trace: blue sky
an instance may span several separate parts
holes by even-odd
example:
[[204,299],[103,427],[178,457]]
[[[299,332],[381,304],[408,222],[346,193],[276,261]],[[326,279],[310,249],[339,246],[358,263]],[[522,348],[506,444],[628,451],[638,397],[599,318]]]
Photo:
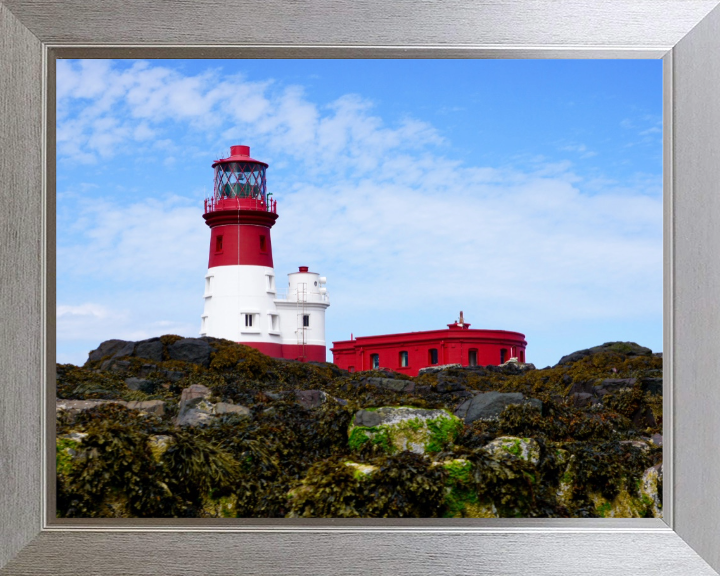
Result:
[[279,279],[303,264],[327,277],[331,302],[326,322],[328,344],[354,336],[443,328],[463,311],[471,327],[520,331],[528,339],[527,359],[540,367],[554,364],[565,353],[613,340],[632,340],[660,352],[662,341],[662,65],[658,60],[242,60],[144,61],[60,60],[57,69],[57,362],[84,363],[88,351],[107,338],[140,339],[167,333],[198,336],[209,238],[202,216],[203,198],[212,191],[212,160],[226,156],[232,144],[250,145],[252,156],[268,163],[268,188],[277,200],[280,217],[272,232],[275,269]]

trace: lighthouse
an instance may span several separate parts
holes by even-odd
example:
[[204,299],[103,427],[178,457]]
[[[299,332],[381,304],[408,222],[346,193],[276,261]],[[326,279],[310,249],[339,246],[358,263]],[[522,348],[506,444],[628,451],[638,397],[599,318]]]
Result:
[[271,237],[271,230],[278,218],[277,203],[267,191],[266,176],[268,164],[250,157],[250,147],[238,145],[230,147],[230,156],[213,162],[214,182],[212,197],[206,198],[203,217],[210,230],[210,239],[208,271],[205,277],[204,306],[200,335],[227,339],[250,346],[272,357],[322,362],[326,361],[325,312],[330,303],[325,278],[303,266],[288,275],[288,283],[279,289],[275,277]]

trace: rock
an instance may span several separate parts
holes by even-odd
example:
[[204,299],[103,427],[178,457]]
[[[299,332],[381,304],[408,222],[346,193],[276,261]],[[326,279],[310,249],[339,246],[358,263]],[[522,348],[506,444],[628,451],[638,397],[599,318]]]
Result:
[[175,420],[176,426],[193,426],[204,423],[212,419],[214,414],[214,405],[208,400],[211,395],[211,390],[204,385],[194,384],[182,390],[181,397],[178,409],[178,415]]
[[408,407],[383,407],[375,410],[361,410],[356,413],[349,429],[349,447],[354,450],[360,448],[367,442],[379,445],[387,454],[402,451],[410,451],[420,454],[438,452],[454,440],[462,429],[462,421],[445,410],[432,410]]
[[125,378],[125,384],[130,390],[139,391],[149,394],[154,393],[157,387],[157,383],[150,380],[133,377]]
[[56,412],[64,410],[74,415],[82,411],[90,409],[108,403],[122,403],[122,401],[108,400],[76,400],[56,399]]
[[125,372],[129,369],[131,365],[130,361],[113,359],[108,359],[101,364],[100,369],[103,370],[109,370],[115,372]]
[[200,339],[190,338],[186,338],[178,341],[168,346],[168,352],[170,359],[182,361],[201,365],[207,368],[210,362],[210,355],[212,350],[208,342]]
[[134,401],[122,402],[127,408],[159,416],[163,416],[165,412],[165,402],[160,400],[149,400],[147,401]]
[[186,373],[181,371],[163,370],[162,369],[161,373],[165,378],[171,382],[176,382],[180,380],[186,376]]
[[528,363],[523,363],[519,362],[517,358],[512,358],[504,363],[499,365],[498,368],[502,369],[503,373],[510,374],[520,374],[527,371],[536,369],[534,364]]
[[97,361],[107,356],[112,356],[132,342],[116,339],[112,339],[102,342],[98,347],[98,348],[90,352],[88,359],[90,361]]
[[368,384],[391,390],[401,392],[414,392],[415,388],[414,382],[410,380],[397,379],[393,378],[368,378],[365,380]]
[[650,446],[648,442],[640,440],[624,440],[619,442],[620,445],[625,446],[631,446],[639,449],[644,452],[648,452],[650,450]]
[[418,375],[436,373],[445,370],[455,368],[462,368],[462,364],[456,363],[455,364],[451,364],[432,366],[419,369]]
[[536,466],[539,462],[540,458],[540,446],[533,438],[521,438],[509,436],[499,437],[484,446],[483,449],[496,459],[513,458],[518,458],[529,462]]
[[570,396],[572,402],[574,406],[578,408],[582,408],[590,405],[596,403],[596,400],[593,394],[585,393],[575,393]]
[[663,377],[657,378],[645,378],[641,379],[641,386],[643,391],[648,392],[655,395],[663,396]]
[[463,385],[458,382],[452,381],[442,380],[444,381],[439,381],[436,387],[436,391],[439,393],[445,393],[465,391],[467,389]]
[[112,358],[115,359],[129,356],[133,355],[135,347],[135,342],[127,342],[123,347],[113,354]]
[[657,422],[651,408],[647,406],[644,406],[635,411],[631,418],[634,426],[641,429],[648,428],[648,427],[653,428],[657,425]]
[[163,359],[163,345],[159,337],[141,341],[136,343],[134,354],[136,357],[145,358],[152,361],[161,362]]
[[195,426],[205,424],[214,418],[213,412],[201,409],[191,408],[180,413],[175,420],[175,425],[180,427],[185,426]]
[[569,391],[569,395],[578,394],[588,394],[593,395],[595,389],[593,381],[578,381],[573,383]]
[[661,447],[663,444],[663,436],[660,434],[654,434],[652,437],[652,441],[656,446]]
[[662,518],[662,494],[661,496],[663,477],[663,465],[661,463],[644,471],[640,484],[639,493],[641,501],[647,506],[647,511],[652,513],[653,517]]
[[138,372],[138,377],[143,377],[147,376],[152,373],[157,371],[157,365],[151,364],[143,364]]
[[324,391],[318,390],[295,390],[295,398],[298,403],[305,408],[308,409],[318,408],[328,400],[329,396]]
[[635,386],[636,380],[635,378],[625,378],[623,379],[606,379],[601,382],[597,388],[597,394],[602,390],[605,390],[601,393],[604,394],[627,388],[631,388]]
[[629,356],[647,356],[652,355],[652,351],[648,348],[644,347],[632,342],[609,342],[595,347],[574,352],[561,358],[556,366],[571,364],[589,356],[605,352],[613,352]]
[[223,402],[215,403],[214,412],[216,415],[233,414],[237,414],[247,416],[251,415],[250,409],[244,406],[240,405],[236,405],[228,403]]
[[73,415],[85,410],[97,407],[103,404],[112,403],[118,404],[130,409],[138,410],[149,413],[155,414],[160,416],[164,415],[164,409],[165,403],[160,400],[155,400],[136,402],[132,401],[128,402],[120,400],[72,400],[56,399],[56,412],[64,410]]
[[463,420],[468,424],[476,420],[484,420],[497,418],[507,406],[515,404],[523,404],[528,403],[534,406],[539,410],[542,410],[542,401],[535,399],[525,399],[522,393],[503,393],[492,391],[478,394],[462,402],[455,410],[455,415]]
[[201,400],[209,398],[211,394],[211,390],[206,386],[198,384],[194,384],[182,390],[179,408],[180,410],[192,407],[199,403]]

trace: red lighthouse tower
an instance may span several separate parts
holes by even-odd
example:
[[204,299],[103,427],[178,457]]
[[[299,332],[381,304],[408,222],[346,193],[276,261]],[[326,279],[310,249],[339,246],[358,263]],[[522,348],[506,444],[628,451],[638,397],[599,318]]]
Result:
[[250,148],[246,146],[231,146],[229,157],[214,162],[214,189],[212,197],[205,200],[204,218],[211,231],[208,270],[205,280],[204,308],[201,331],[202,335],[224,338],[252,346],[271,356],[325,361],[324,318],[329,302],[324,279],[302,267],[299,272],[291,274],[288,292],[283,295],[277,294],[270,232],[278,217],[277,204],[267,191],[266,178],[267,164],[250,157]]

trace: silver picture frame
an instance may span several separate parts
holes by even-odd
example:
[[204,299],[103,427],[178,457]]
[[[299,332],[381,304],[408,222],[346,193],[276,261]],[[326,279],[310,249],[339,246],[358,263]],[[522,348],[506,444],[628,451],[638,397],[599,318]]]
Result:
[[[394,0],[304,0],[199,0],[195,2],[78,0],[0,0],[0,311],[0,575],[183,574],[485,574],[715,575],[720,568],[720,356],[720,257],[720,193],[720,0],[532,0]],[[59,522],[53,505],[55,323],[55,210],[54,67],[56,58],[162,58],[663,58],[664,79],[664,519],[371,520],[238,521],[123,520]]]

